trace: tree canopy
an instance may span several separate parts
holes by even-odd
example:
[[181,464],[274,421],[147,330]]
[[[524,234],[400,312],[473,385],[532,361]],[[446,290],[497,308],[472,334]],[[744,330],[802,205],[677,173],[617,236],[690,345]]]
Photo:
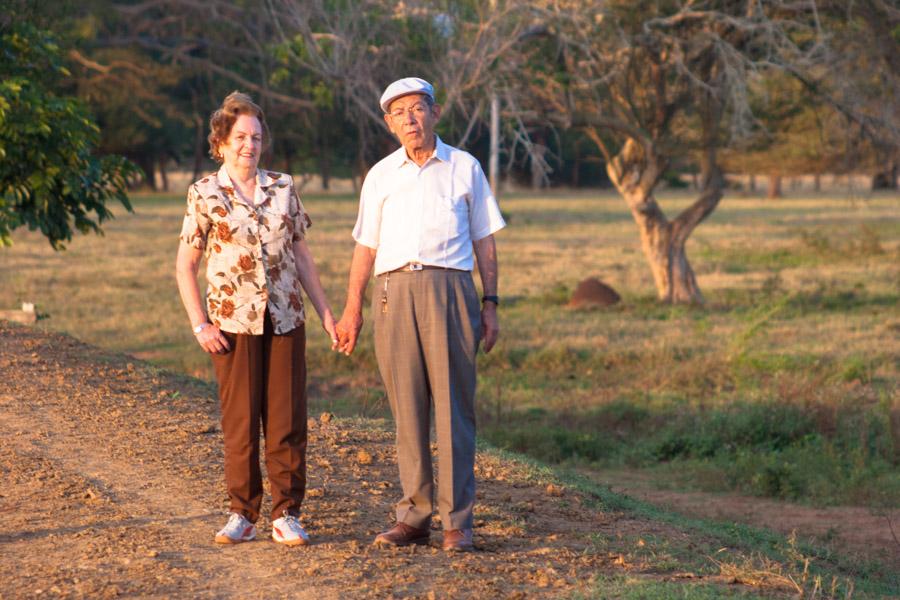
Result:
[[96,157],[92,152],[99,140],[99,130],[82,102],[73,97],[58,94],[54,89],[55,79],[69,75],[62,61],[60,48],[48,34],[29,24],[22,23],[0,29],[0,244],[9,245],[12,230],[24,225],[43,234],[55,249],[63,248],[75,231],[101,233],[101,223],[112,216],[107,204],[108,200],[117,200],[130,211],[127,194],[128,178],[136,173],[136,168],[124,158],[116,156]]
[[[661,300],[691,303],[702,299],[684,248],[690,234],[717,206],[727,185],[726,171],[774,175],[865,172],[896,185],[900,138],[900,104],[890,101],[900,91],[900,9],[885,0],[745,0],[489,0],[413,0],[397,3],[380,0],[270,0],[266,2],[171,0],[46,0],[29,17],[65,36],[71,47],[65,55],[38,44],[53,69],[71,68],[67,93],[83,98],[95,113],[102,132],[99,138],[79,105],[72,104],[69,127],[85,145],[122,154],[143,167],[150,185],[169,163],[199,170],[206,165],[205,119],[225,94],[236,88],[253,93],[268,114],[275,141],[263,162],[295,173],[350,177],[356,182],[393,144],[376,103],[385,84],[398,77],[416,74],[434,82],[444,109],[438,133],[486,162],[493,116],[499,112],[500,149],[507,176],[538,185],[609,183],[619,191],[636,222]],[[697,198],[688,209],[669,218],[655,196],[659,186],[687,171],[695,175]],[[94,169],[99,173],[126,173],[127,163],[107,159]],[[28,82],[59,94],[59,89],[30,71]],[[115,180],[94,189],[116,194]],[[76,225],[93,224],[73,209]],[[35,111],[52,97],[38,94]],[[47,147],[46,136],[29,148]]]

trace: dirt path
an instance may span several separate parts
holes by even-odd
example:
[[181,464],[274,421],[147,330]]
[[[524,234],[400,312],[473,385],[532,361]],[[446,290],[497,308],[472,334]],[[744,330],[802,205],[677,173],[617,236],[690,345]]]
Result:
[[[598,594],[597,576],[616,585],[661,585],[681,597],[691,597],[689,586],[714,586],[728,592],[760,591],[778,595],[792,591],[786,578],[748,580],[716,570],[708,556],[726,561],[719,540],[705,540],[668,525],[598,508],[595,499],[553,484],[525,464],[499,458],[496,453],[478,453],[475,554],[446,555],[435,545],[423,548],[381,549],[371,546],[372,537],[389,523],[398,487],[392,435],[368,423],[317,419],[310,421],[309,487],[302,517],[314,544],[292,550],[272,543],[268,521],[260,521],[260,540],[227,548],[212,543],[213,534],[224,522],[226,509],[217,403],[207,384],[94,348],[67,337],[0,322],[0,553],[7,568],[0,570],[0,598],[141,596],[191,598],[253,597],[276,598],[513,598],[590,596],[619,597],[620,592]],[[746,556],[734,548],[734,563]]]
[[861,507],[844,506],[830,507],[813,507],[770,499],[724,493],[713,493],[659,489],[651,478],[634,471],[614,471],[588,472],[584,471],[585,475],[608,486],[615,492],[625,494],[680,513],[713,520],[735,522],[770,529],[788,535],[794,532],[799,536],[865,559],[872,559],[900,570],[900,510],[878,510]]
[[[203,384],[92,348],[67,337],[0,323],[0,494],[0,554],[17,568],[0,570],[0,598],[33,596],[106,597],[138,595],[193,598],[239,596],[332,598],[410,596],[495,598],[567,595],[588,588],[595,573],[625,572],[621,555],[592,550],[592,536],[664,534],[657,526],[586,508],[576,494],[553,495],[491,456],[479,456],[478,553],[449,557],[435,547],[387,550],[371,547],[370,539],[388,523],[398,486],[391,434],[347,422],[311,423],[309,489],[303,519],[315,545],[290,550],[271,543],[268,522],[262,523],[260,541],[233,547],[219,547],[212,543],[213,532],[223,523],[226,506],[216,402]],[[359,464],[362,449],[372,457],[372,464]]]

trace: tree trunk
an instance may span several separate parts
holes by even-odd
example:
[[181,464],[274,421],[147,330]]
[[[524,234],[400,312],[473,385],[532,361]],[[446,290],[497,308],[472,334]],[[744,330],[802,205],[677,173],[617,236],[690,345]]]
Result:
[[158,161],[158,167],[160,175],[161,181],[161,185],[162,191],[167,192],[169,191],[168,178],[167,179],[166,162],[167,162],[165,158],[159,158]]
[[500,110],[499,97],[495,91],[491,93],[490,111],[490,141],[489,164],[489,184],[495,197],[499,198],[500,192],[499,186],[500,168],[499,156],[500,154]]
[[775,199],[783,197],[782,190],[782,175],[771,174],[768,179],[767,198],[770,199]]
[[147,154],[143,154],[135,157],[134,162],[140,167],[143,172],[144,177],[143,178],[144,184],[153,191],[157,191],[154,169],[155,169],[155,161],[153,157]]
[[367,146],[367,131],[366,124],[361,118],[358,122],[357,154],[356,159],[357,166],[356,170],[361,185],[365,179],[368,169],[368,165],[365,158]]
[[[639,229],[643,251],[651,268],[659,300],[673,304],[702,304],[704,300],[685,250],[686,236],[680,235],[675,223],[658,221],[654,219],[635,217]],[[651,198],[626,200],[630,206],[657,202]]]
[[815,175],[814,173],[814,178],[813,182],[814,192],[819,193],[821,192],[821,175],[820,173],[816,173]]
[[532,145],[530,156],[531,189],[536,191],[543,188],[546,180],[546,172],[544,157],[547,151],[547,147],[540,143],[536,143]]
[[195,133],[193,159],[193,176],[191,181],[197,181],[200,177],[205,146],[204,129],[204,123],[202,118],[198,113],[194,113],[193,117],[195,128]]
[[573,189],[577,189],[579,186],[579,180],[581,164],[582,164],[580,150],[576,145],[576,150],[575,155],[573,159],[572,169],[572,173],[570,181],[570,185]]
[[755,174],[750,173],[748,181],[748,186],[749,192],[754,193],[756,192],[756,179]]
[[659,300],[674,304],[701,304],[704,300],[685,250],[687,239],[699,223],[714,210],[721,198],[724,181],[716,164],[714,148],[708,149],[701,158],[700,197],[673,221],[668,221],[652,193],[667,166],[667,161],[653,151],[652,147],[642,148],[633,140],[629,140],[615,159],[606,165],[611,180],[625,200],[639,229],[643,251],[651,268]]
[[283,172],[286,173],[293,174],[292,171],[293,157],[292,144],[285,144],[282,154],[283,164]]
[[685,250],[686,243],[693,230],[718,206],[724,187],[724,179],[717,164],[714,137],[708,136],[709,140],[700,156],[699,198],[672,221],[668,221],[652,193],[669,163],[666,158],[657,153],[652,143],[629,138],[615,157],[607,163],[607,171],[611,180],[625,200],[639,229],[643,251],[650,265],[660,300],[674,304],[701,304],[704,300]]
[[318,163],[322,189],[326,191],[330,189],[331,159],[331,155],[329,149],[325,146],[319,154]]
[[898,176],[898,165],[896,162],[892,161],[884,171],[875,174],[872,181],[872,190],[897,190],[898,186],[897,182]]

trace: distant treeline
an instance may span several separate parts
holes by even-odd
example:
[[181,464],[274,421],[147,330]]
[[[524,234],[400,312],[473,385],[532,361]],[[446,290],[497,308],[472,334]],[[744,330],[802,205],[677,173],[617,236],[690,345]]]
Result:
[[[272,169],[319,174],[326,188],[331,177],[358,178],[393,146],[376,104],[382,87],[399,76],[416,75],[433,80],[445,112],[438,132],[450,143],[462,145],[489,164],[491,101],[500,109],[500,171],[519,185],[611,186],[607,165],[632,135],[653,140],[668,157],[660,176],[676,184],[679,174],[701,173],[704,136],[716,136],[721,166],[729,172],[771,175],[857,173],[873,175],[876,186],[896,186],[898,158],[898,109],[900,61],[900,11],[881,0],[737,3],[723,1],[677,2],[417,1],[408,2],[319,0],[221,1],[3,0],[2,25],[23,19],[51,32],[63,49],[70,75],[58,86],[86,101],[101,128],[100,151],[127,156],[142,168],[151,187],[172,166],[199,172],[209,167],[205,137],[209,113],[226,93],[237,88],[253,94],[266,109],[274,139],[266,160]],[[704,132],[702,102],[716,101],[719,120]]]

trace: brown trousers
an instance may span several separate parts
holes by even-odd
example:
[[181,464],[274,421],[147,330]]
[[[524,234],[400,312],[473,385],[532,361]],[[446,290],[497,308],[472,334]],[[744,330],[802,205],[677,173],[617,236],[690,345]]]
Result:
[[259,462],[260,422],[265,436],[265,461],[272,494],[272,518],[279,518],[285,511],[297,515],[304,497],[306,479],[307,415],[305,344],[305,327],[301,326],[284,335],[273,335],[270,318],[266,312],[264,335],[246,335],[223,332],[231,347],[227,354],[211,355],[219,387],[225,454],[225,475],[232,511],[241,514],[252,522],[258,521],[263,492],[261,471]]

